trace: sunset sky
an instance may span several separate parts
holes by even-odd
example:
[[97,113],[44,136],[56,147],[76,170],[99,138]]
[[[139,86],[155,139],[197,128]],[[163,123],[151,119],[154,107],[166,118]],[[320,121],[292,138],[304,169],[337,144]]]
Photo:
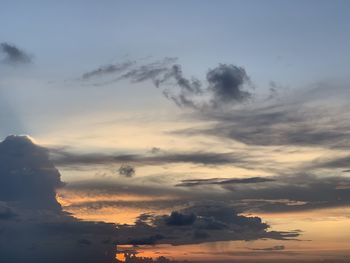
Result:
[[124,261],[123,251],[131,251],[139,257],[165,257],[171,260],[198,262],[306,262],[350,262],[350,77],[350,2],[338,0],[263,0],[120,1],[5,1],[0,2],[0,123],[0,263],[31,262],[116,262],[114,258]]

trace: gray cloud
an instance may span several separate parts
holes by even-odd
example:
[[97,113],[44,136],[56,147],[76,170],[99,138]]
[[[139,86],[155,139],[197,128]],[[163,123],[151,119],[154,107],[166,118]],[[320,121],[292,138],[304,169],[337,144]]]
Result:
[[192,179],[182,180],[181,183],[180,183],[175,186],[188,187],[194,186],[209,185],[214,185],[235,184],[249,184],[260,183],[276,181],[274,179],[259,177],[252,177],[250,178],[220,178],[200,179]]
[[[300,234],[296,232],[286,232],[268,231],[269,226],[257,217],[248,217],[240,215],[234,211],[232,207],[224,204],[206,202],[205,205],[193,205],[169,215],[141,215],[134,225],[118,225],[94,222],[83,222],[64,212],[55,198],[57,188],[63,185],[60,179],[60,175],[49,159],[48,150],[32,143],[28,137],[10,136],[0,144],[0,173],[1,177],[0,206],[0,251],[1,259],[5,262],[22,262],[39,263],[52,262],[56,263],[67,262],[110,263],[115,262],[115,244],[194,244],[211,241],[238,240],[253,240],[261,238],[269,238],[282,240],[295,238]],[[125,192],[132,193],[129,189],[121,187]],[[163,193],[169,194],[168,189],[163,189]],[[111,186],[111,190],[118,191],[116,187]],[[106,195],[109,189],[102,188]],[[96,190],[99,185],[91,185]]]
[[35,208],[61,210],[60,206],[55,197],[55,190],[63,185],[60,179],[60,175],[58,171],[49,160],[48,153],[46,149],[34,145],[27,137],[10,136],[0,143],[0,200],[15,202],[20,202],[28,207]]
[[[349,130],[350,126],[346,108],[340,113],[330,111],[326,112],[320,107],[315,106],[311,108],[296,102],[294,103],[276,104],[241,108],[233,110],[221,112],[207,112],[198,114],[193,117],[210,123],[202,127],[190,128],[183,130],[174,131],[173,134],[190,136],[201,135],[206,135],[226,138],[241,142],[250,145],[268,146],[275,145],[287,145],[310,146],[333,148],[345,148],[350,146],[349,142],[350,134]],[[332,118],[332,116],[337,116],[337,118]]]
[[60,149],[51,149],[52,157],[55,164],[61,166],[90,165],[108,164],[129,163],[131,164],[158,165],[174,163],[190,163],[202,165],[216,165],[235,164],[238,166],[242,165],[243,166],[247,165],[247,160],[249,157],[242,154],[228,152],[226,153],[217,153],[203,152],[175,153],[162,151],[162,152],[157,151],[157,154],[144,155],[132,154],[105,154],[101,153],[79,154]]
[[85,80],[91,80],[103,75],[111,75],[115,77],[110,80],[100,82],[93,84],[99,86],[114,83],[123,80],[129,80],[134,83],[148,81],[152,81],[157,88],[162,88],[163,95],[180,107],[198,109],[204,109],[209,110],[214,108],[216,109],[244,101],[253,95],[248,91],[244,87],[251,87],[250,79],[243,68],[229,64],[221,64],[214,68],[209,70],[206,76],[208,86],[204,88],[203,82],[194,77],[188,78],[183,75],[182,65],[176,64],[177,58],[165,58],[165,59],[147,64],[139,65],[129,62],[117,64],[107,65],[83,74],[82,78]]
[[30,56],[24,51],[15,46],[15,45],[4,42],[3,42],[1,43],[0,44],[0,54],[2,53],[4,56],[3,62],[11,64],[23,64],[30,63],[32,60]]
[[133,166],[125,164],[123,164],[118,170],[119,174],[126,177],[132,177],[135,173],[135,168]]
[[[269,226],[258,217],[248,217],[239,215],[229,206],[223,203],[212,203],[208,202],[205,204],[198,204],[177,212],[172,212],[171,215],[155,216],[148,215],[138,219],[134,226],[119,225],[118,228],[125,240],[125,244],[157,244],[161,243],[177,245],[198,243],[214,241],[241,240],[252,240],[262,238],[268,238],[281,240],[285,240],[297,238],[300,233],[292,232],[284,232],[268,231]],[[129,230],[134,234],[130,238]]]
[[[66,190],[85,193],[95,194],[100,192],[106,194],[116,194],[125,193],[153,197],[155,200],[142,202],[138,201],[114,202],[109,202],[105,201],[80,204],[81,208],[86,207],[93,209],[98,209],[104,207],[136,207],[141,208],[145,206],[153,210],[163,210],[173,206],[182,207],[193,202],[200,202],[203,200],[222,201],[234,207],[237,212],[282,212],[301,211],[326,208],[346,206],[350,204],[350,178],[343,176],[318,176],[310,174],[302,173],[300,174],[275,176],[267,178],[262,177],[261,182],[257,179],[246,178],[245,184],[241,177],[237,181],[220,183],[220,179],[214,178],[205,180],[216,182],[212,184],[205,181],[201,181],[197,184],[191,185],[184,184],[185,187],[174,187],[151,183],[144,179],[140,183],[135,177],[133,182],[124,183],[111,181],[89,181],[73,183],[67,185]],[[162,196],[173,197],[166,200],[157,198]],[[179,182],[180,186],[184,182]]]
[[[22,136],[10,136],[0,143],[0,249],[1,261],[15,263],[19,262],[40,263],[52,262],[56,263],[67,262],[99,262],[110,263],[114,262],[115,251],[114,244],[105,244],[98,242],[116,234],[114,226],[110,224],[91,222],[82,222],[64,212],[56,199],[56,189],[64,185],[60,179],[60,174],[50,161],[47,150],[32,143],[29,138]],[[94,249],[83,246],[77,246],[81,240],[88,240]]]
[[213,105],[216,107],[220,106],[221,103],[228,103],[244,101],[253,95],[247,91],[243,91],[243,84],[251,82],[246,72],[242,67],[238,67],[233,65],[220,64],[219,66],[215,68],[208,71],[207,76],[207,80],[209,84],[209,90],[214,94],[212,101]]
[[126,62],[118,64],[112,64],[101,66],[100,68],[87,72],[82,75],[82,79],[85,80],[91,79],[92,78],[110,74],[117,74],[122,72],[129,68],[136,63],[134,62],[129,61],[127,62]]

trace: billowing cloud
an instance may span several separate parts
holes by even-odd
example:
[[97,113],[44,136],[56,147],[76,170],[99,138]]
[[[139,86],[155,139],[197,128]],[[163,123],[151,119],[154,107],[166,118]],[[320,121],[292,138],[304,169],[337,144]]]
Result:
[[23,64],[30,63],[32,60],[30,56],[24,51],[20,49],[16,46],[15,45],[4,42],[3,42],[1,43],[0,44],[0,56],[3,55],[4,57],[2,61],[5,63],[14,64]]

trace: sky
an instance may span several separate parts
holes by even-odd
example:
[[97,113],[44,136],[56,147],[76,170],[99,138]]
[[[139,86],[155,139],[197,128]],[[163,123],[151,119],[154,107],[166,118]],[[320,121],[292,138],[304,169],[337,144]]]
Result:
[[0,262],[137,262],[146,262],[150,256],[156,262],[269,262],[350,262],[350,151],[349,85],[350,41],[349,1],[254,0],[190,1],[4,1],[0,10],[0,238]]

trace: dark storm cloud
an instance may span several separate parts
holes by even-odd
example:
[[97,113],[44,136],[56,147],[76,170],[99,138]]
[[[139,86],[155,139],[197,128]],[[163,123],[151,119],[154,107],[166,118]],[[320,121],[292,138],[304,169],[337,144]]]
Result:
[[214,185],[235,184],[248,184],[261,183],[275,181],[274,179],[259,177],[253,177],[249,178],[220,178],[200,179],[192,179],[182,180],[181,183],[180,183],[175,186],[189,187],[193,186],[208,185]]
[[15,46],[15,45],[4,42],[0,43],[0,57],[2,53],[3,57],[4,55],[3,62],[11,64],[22,64],[29,63],[31,62],[31,58],[27,53]]

